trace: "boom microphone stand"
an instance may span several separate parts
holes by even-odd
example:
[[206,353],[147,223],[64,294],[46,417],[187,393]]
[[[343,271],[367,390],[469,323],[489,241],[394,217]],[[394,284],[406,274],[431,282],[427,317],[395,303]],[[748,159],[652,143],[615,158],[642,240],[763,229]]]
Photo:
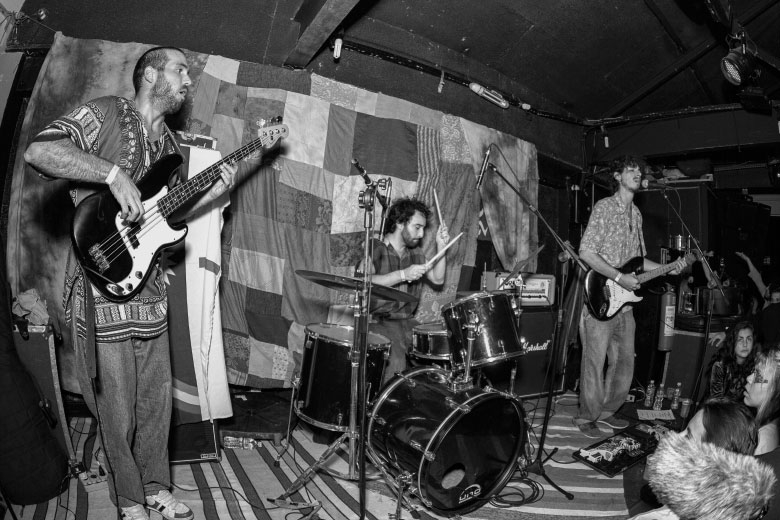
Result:
[[[568,499],[573,500],[574,496],[554,483],[546,473],[544,467],[544,462],[556,453],[557,448],[553,450],[547,458],[543,460],[544,450],[544,445],[549,422],[554,391],[554,385],[551,380],[549,387],[542,430],[539,440],[539,444],[536,459],[527,466],[526,470],[539,475],[543,478],[554,488]],[[585,265],[574,252],[570,245],[564,241],[552,228],[535,205],[531,204],[527,197],[510,182],[493,164],[489,163],[487,166],[494,171],[521,200],[528,208],[547,229],[554,238],[561,249],[575,259],[583,270],[587,269]],[[559,306],[558,317],[553,332],[551,366],[554,371],[558,361],[560,329],[563,319],[562,306]],[[496,147],[513,174],[517,177],[500,149]],[[565,285],[561,283],[561,289]]]

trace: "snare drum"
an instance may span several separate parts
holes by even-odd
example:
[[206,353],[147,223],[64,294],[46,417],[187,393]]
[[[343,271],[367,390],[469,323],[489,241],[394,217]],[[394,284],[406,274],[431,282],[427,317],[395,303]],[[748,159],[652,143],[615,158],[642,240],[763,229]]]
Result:
[[[353,343],[354,327],[334,324],[309,324],[305,329],[305,339],[299,391],[295,406],[296,415],[308,423],[328,430],[345,432],[348,428],[351,396],[351,368],[350,351]],[[381,385],[384,369],[389,355],[390,341],[382,335],[369,332],[367,339],[366,379],[367,383],[366,395],[369,402],[376,395]]]
[[418,325],[413,328],[412,348],[410,352],[410,356],[418,358],[440,361],[449,360],[451,352],[450,333],[443,324],[436,322]]
[[468,513],[482,506],[507,483],[513,474],[524,443],[524,414],[521,402],[502,393],[490,392],[477,388],[455,391],[448,387],[449,373],[438,368],[422,367],[401,373],[387,383],[372,410],[367,429],[367,448],[374,462],[395,478],[403,472],[411,473],[413,481],[409,489],[430,509],[445,516]]
[[448,328],[452,335],[452,361],[454,365],[464,366],[468,347],[467,335],[468,331],[466,327],[471,316],[476,317],[478,326],[473,343],[471,366],[477,367],[520,355],[524,353],[520,339],[520,333],[515,311],[516,301],[510,294],[503,292],[490,293],[480,292],[445,305],[442,310]]

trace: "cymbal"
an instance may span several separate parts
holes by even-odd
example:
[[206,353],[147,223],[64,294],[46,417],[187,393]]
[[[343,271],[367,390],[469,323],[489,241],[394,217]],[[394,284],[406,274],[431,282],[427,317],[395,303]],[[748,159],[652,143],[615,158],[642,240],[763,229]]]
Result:
[[[296,274],[306,279],[328,288],[348,292],[358,291],[362,289],[363,281],[362,279],[348,277],[331,274],[305,270],[295,270]],[[389,287],[380,284],[372,283],[371,288],[371,294],[372,298],[403,302],[414,302],[418,300],[414,295]]]

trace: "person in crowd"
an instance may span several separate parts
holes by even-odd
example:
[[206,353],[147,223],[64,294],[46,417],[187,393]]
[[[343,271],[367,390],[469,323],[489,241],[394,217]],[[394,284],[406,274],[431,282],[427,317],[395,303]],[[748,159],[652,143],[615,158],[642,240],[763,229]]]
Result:
[[[636,516],[632,520],[643,520],[717,518],[753,518],[754,511],[763,511],[766,506],[766,495],[770,493],[763,482],[756,490],[745,495],[740,492],[740,485],[748,486],[768,476],[766,470],[752,458],[758,439],[758,428],[751,411],[745,404],[724,398],[712,398],[705,401],[681,434],[671,433],[664,437],[655,453],[649,457],[645,475],[658,500],[665,506]],[[721,478],[732,464],[735,469],[731,479],[725,480]],[[663,479],[674,478],[671,485]],[[685,454],[675,460],[681,452]]]
[[734,253],[748,265],[748,276],[753,282],[758,293],[762,295],[764,300],[757,312],[757,318],[756,322],[759,339],[763,344],[771,344],[780,343],[780,280],[776,271],[767,273],[766,277],[761,274],[748,256],[741,252]]
[[755,455],[765,454],[777,448],[780,442],[780,433],[778,427],[780,423],[780,350],[776,344],[757,356],[754,370],[748,377],[745,387],[744,404],[756,410],[756,421],[759,427],[758,434],[758,444],[755,451]]
[[747,378],[753,371],[755,360],[756,349],[754,345],[755,338],[753,325],[748,321],[742,321],[733,326],[727,334],[726,339],[717,350],[711,363],[709,381],[709,397],[725,397],[739,402],[743,400],[744,389]]

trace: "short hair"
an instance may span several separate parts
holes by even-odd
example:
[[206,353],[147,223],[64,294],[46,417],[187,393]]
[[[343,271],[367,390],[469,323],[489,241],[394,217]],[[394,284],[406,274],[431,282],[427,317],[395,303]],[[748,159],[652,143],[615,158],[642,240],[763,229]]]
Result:
[[431,217],[431,212],[425,204],[421,200],[412,198],[402,198],[395,201],[388,210],[382,235],[385,235],[394,232],[396,224],[404,225],[413,217],[416,212],[420,212],[427,220]]
[[765,425],[780,416],[780,348],[774,343],[764,351],[757,355],[755,366],[755,371],[760,371],[763,378],[767,380],[767,399],[758,406],[756,414],[756,420],[759,426]]
[[744,403],[738,402],[725,398],[710,398],[704,402],[701,408],[703,425],[705,432],[703,441],[711,443],[733,452],[749,455],[754,453],[758,440],[758,428],[752,412]]
[[642,169],[646,164],[642,158],[636,156],[626,155],[612,160],[609,165],[610,171],[610,182],[614,190],[617,190],[619,184],[615,178],[615,173],[620,173],[627,168],[638,168]]
[[168,51],[177,51],[185,54],[180,48],[169,46],[159,46],[150,49],[143,53],[136,63],[133,73],[133,84],[136,94],[140,89],[143,82],[143,78],[145,69],[150,66],[159,71],[163,70],[170,59],[168,55]]

